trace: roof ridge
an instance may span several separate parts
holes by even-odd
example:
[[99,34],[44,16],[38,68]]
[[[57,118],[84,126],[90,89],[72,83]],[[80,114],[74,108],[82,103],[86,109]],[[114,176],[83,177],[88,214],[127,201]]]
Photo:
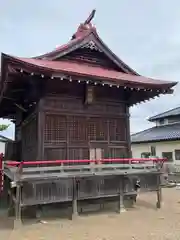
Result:
[[33,59],[42,59],[43,61],[43,58],[50,56],[52,55],[50,54],[53,54],[58,53],[58,52],[63,50],[67,48],[72,44],[77,42],[84,38],[85,37],[80,36],[82,37],[79,37],[72,39],[66,43],[63,44],[57,47],[53,50],[41,55],[33,57]]
[[47,57],[54,53],[64,50],[64,48],[66,48],[75,42],[81,39],[83,39],[88,35],[91,33],[97,34],[95,25],[94,27],[91,22],[95,15],[96,10],[94,9],[93,9],[88,17],[84,22],[79,25],[76,31],[73,35],[71,39],[67,43],[60,46],[54,50],[45,54],[44,54],[33,58],[43,58],[47,56]]
[[166,111],[160,113],[153,116],[149,118],[148,117],[148,121],[150,121],[154,119],[152,118],[156,118],[160,115],[168,113],[177,109],[180,108],[180,106],[178,107],[176,107]]

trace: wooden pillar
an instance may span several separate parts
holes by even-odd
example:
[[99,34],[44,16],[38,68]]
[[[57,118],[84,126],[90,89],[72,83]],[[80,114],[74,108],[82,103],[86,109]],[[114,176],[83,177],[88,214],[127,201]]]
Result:
[[132,158],[131,144],[130,129],[130,119],[129,106],[126,106],[126,132],[127,144],[128,152],[127,150],[128,154],[128,158]]
[[77,203],[78,199],[78,183],[76,178],[74,178],[73,181],[73,193],[72,208],[72,219],[76,218],[78,215],[78,207]]
[[156,177],[158,178],[157,181],[157,204],[156,205],[159,210],[162,206],[162,193],[161,178],[161,174],[160,174]]
[[120,176],[119,181],[119,195],[118,208],[118,212],[121,213],[126,211],[125,207],[124,206],[124,180],[123,176]]
[[160,187],[157,191],[157,204],[156,205],[159,210],[162,206],[162,190]]
[[15,129],[15,141],[20,141],[22,139],[22,135],[21,124],[23,118],[22,117],[22,112],[23,114],[22,110],[21,110],[17,108],[16,110],[16,114]]
[[37,113],[38,119],[38,127],[36,135],[37,134],[38,143],[37,150],[37,154],[36,159],[39,160],[43,160],[44,158],[44,135],[45,119],[45,114],[43,110],[44,103],[43,99],[41,99],[38,104],[38,115]]
[[23,172],[23,162],[21,162],[16,173],[16,179],[17,177],[16,185],[16,189],[15,206],[15,218],[14,227],[20,227],[22,222],[21,221],[21,198],[22,190],[21,179]]
[[15,228],[21,226],[22,222],[21,221],[21,187],[20,183],[17,183],[16,191],[16,195],[15,210],[15,223],[14,221]]

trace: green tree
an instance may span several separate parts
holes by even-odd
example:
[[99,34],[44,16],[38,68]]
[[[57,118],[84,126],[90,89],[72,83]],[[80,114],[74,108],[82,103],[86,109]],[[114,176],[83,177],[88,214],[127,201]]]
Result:
[[0,124],[0,132],[4,131],[5,130],[9,127],[9,123],[8,125],[6,124]]

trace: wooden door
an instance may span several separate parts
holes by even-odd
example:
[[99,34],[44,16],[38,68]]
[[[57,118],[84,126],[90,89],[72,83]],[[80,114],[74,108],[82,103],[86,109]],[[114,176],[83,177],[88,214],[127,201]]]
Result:
[[[90,160],[101,160],[103,157],[103,149],[101,148],[90,148],[90,152],[89,150],[90,154]],[[90,163],[93,164],[95,163]]]
[[90,148],[90,160],[98,160],[102,159],[103,155],[103,149],[99,148]]

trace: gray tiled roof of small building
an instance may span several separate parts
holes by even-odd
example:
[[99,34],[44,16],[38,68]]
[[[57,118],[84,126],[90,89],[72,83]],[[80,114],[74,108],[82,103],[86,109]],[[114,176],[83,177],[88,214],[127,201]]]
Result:
[[148,129],[131,135],[131,142],[134,143],[150,142],[164,140],[176,140],[180,139],[180,123],[175,123],[177,124],[171,124],[162,126],[154,127]]
[[150,121],[154,121],[158,119],[167,117],[180,115],[180,107],[176,107],[178,108],[174,108],[165,112],[161,113],[149,118],[148,120]]
[[13,140],[4,136],[0,134],[0,141],[13,141]]

